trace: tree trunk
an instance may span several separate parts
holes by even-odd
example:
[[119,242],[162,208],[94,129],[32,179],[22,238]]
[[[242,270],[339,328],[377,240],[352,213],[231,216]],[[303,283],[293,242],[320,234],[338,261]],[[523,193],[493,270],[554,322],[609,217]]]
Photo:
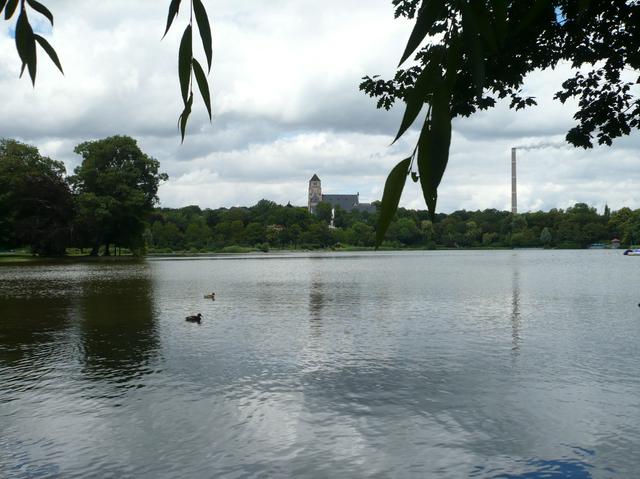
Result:
[[91,253],[90,251],[90,256],[97,256],[99,251],[99,245],[94,245],[92,248]]
[[107,244],[109,243],[105,244],[105,249],[104,256],[110,256],[109,244]]

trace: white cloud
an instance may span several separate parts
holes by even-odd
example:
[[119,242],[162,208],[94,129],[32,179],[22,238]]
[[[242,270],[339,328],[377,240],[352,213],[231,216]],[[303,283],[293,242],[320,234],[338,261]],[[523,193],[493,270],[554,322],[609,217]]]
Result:
[[[360,192],[363,201],[379,200],[387,172],[411,151],[416,132],[409,132],[398,145],[388,146],[400,120],[401,107],[388,112],[375,110],[375,102],[358,92],[358,83],[364,74],[392,75],[412,24],[394,19],[390,0],[328,0],[321,3],[309,0],[256,0],[207,2],[214,33],[214,65],[212,71],[214,122],[211,126],[198,96],[184,145],[180,145],[176,123],[181,107],[177,75],[177,48],[189,13],[182,11],[166,38],[162,41],[168,3],[155,0],[95,2],[51,1],[57,24],[51,35],[42,27],[61,57],[65,77],[41,54],[35,91],[26,78],[18,80],[19,64],[8,21],[0,25],[0,101],[4,108],[0,121],[0,136],[13,137],[38,145],[44,153],[65,161],[70,172],[79,161],[72,148],[79,142],[115,134],[128,134],[138,139],[144,150],[161,161],[162,169],[170,174],[170,181],[160,188],[160,198],[165,207],[198,203],[204,207],[251,205],[263,197],[283,203],[305,204],[308,178],[314,173],[320,174],[326,192]],[[536,73],[526,82],[524,93],[538,97],[540,106],[515,113],[505,105],[455,122],[450,162],[439,195],[440,210],[509,208],[510,147],[561,141],[572,122],[573,106],[550,101],[553,94],[570,72],[563,64],[556,70]],[[543,148],[519,152],[519,201],[521,210],[569,206],[576,200],[601,205],[640,207],[637,177],[640,136],[636,134],[609,147],[586,151],[567,148]],[[403,200],[405,207],[425,208],[418,186],[408,183]]]

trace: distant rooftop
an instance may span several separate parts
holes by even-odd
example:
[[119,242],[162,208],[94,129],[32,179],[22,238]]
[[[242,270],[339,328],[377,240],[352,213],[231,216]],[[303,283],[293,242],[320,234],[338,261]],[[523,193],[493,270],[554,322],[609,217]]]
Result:
[[320,178],[316,175],[318,174],[314,174],[312,178],[311,177],[310,181],[320,181]]

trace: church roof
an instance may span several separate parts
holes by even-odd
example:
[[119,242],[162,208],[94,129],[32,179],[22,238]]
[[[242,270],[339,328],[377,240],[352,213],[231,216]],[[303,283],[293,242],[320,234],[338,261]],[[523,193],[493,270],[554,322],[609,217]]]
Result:
[[321,200],[330,203],[334,206],[340,206],[343,210],[350,211],[359,203],[359,199],[358,195],[344,194],[323,194]]
[[311,177],[310,181],[320,181],[319,176],[318,178],[317,174],[314,174],[312,178]]

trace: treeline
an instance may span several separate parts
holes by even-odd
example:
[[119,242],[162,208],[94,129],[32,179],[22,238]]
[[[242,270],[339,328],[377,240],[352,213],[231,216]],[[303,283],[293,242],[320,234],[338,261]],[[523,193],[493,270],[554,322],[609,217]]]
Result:
[[[82,157],[82,163],[67,177],[63,163],[41,155],[35,147],[12,140],[0,140],[0,251],[27,247],[35,255],[63,255],[73,248],[83,253],[108,255],[123,248],[138,255],[148,252],[197,252],[284,249],[349,248],[374,247],[377,213],[335,210],[328,203],[320,203],[313,215],[305,207],[283,206],[264,199],[250,207],[208,209],[192,206],[177,209],[156,208],[158,185],[168,177],[159,171],[159,162],[142,152],[134,139],[126,136],[114,136],[77,145],[74,151]],[[602,214],[582,202],[569,208],[518,214],[493,209],[439,214],[432,223],[427,212],[399,208],[389,227],[382,247],[397,248],[543,247],[562,248],[583,248],[595,243],[607,244],[617,237],[623,246],[629,246],[640,239],[640,210],[624,208],[611,212],[607,206]]]
[[[304,249],[335,247],[373,247],[375,243],[375,227],[378,215],[355,211],[349,212],[336,208],[333,220],[330,205],[320,203],[317,215],[310,214],[304,207],[283,206],[267,200],[261,200],[255,206],[214,209],[200,209],[197,205],[176,209],[164,208],[153,210],[145,236],[146,243],[151,251],[168,253],[174,251],[202,252],[247,247],[267,250],[271,248]],[[400,208],[389,228],[383,247],[398,248],[408,247],[412,248],[529,247],[584,248],[596,243],[608,244],[616,237],[626,246],[640,238],[640,209],[633,211],[626,207],[612,213],[607,206],[601,215],[595,208],[579,203],[565,210],[558,209],[513,215],[509,212],[490,209],[479,211],[459,211],[449,214],[438,214],[435,222],[430,221],[427,211],[419,211]]]
[[158,171],[160,163],[142,152],[134,139],[126,136],[114,136],[100,140],[84,142],[76,146],[74,151],[82,157],[82,163],[68,177],[63,163],[41,155],[37,148],[11,139],[0,139],[0,250],[26,247],[35,255],[64,255],[70,246],[87,251],[96,256],[100,251],[108,256],[114,247],[127,248],[135,254],[143,254],[146,248],[143,237],[149,216],[158,200],[157,191],[160,182],[168,177]]

